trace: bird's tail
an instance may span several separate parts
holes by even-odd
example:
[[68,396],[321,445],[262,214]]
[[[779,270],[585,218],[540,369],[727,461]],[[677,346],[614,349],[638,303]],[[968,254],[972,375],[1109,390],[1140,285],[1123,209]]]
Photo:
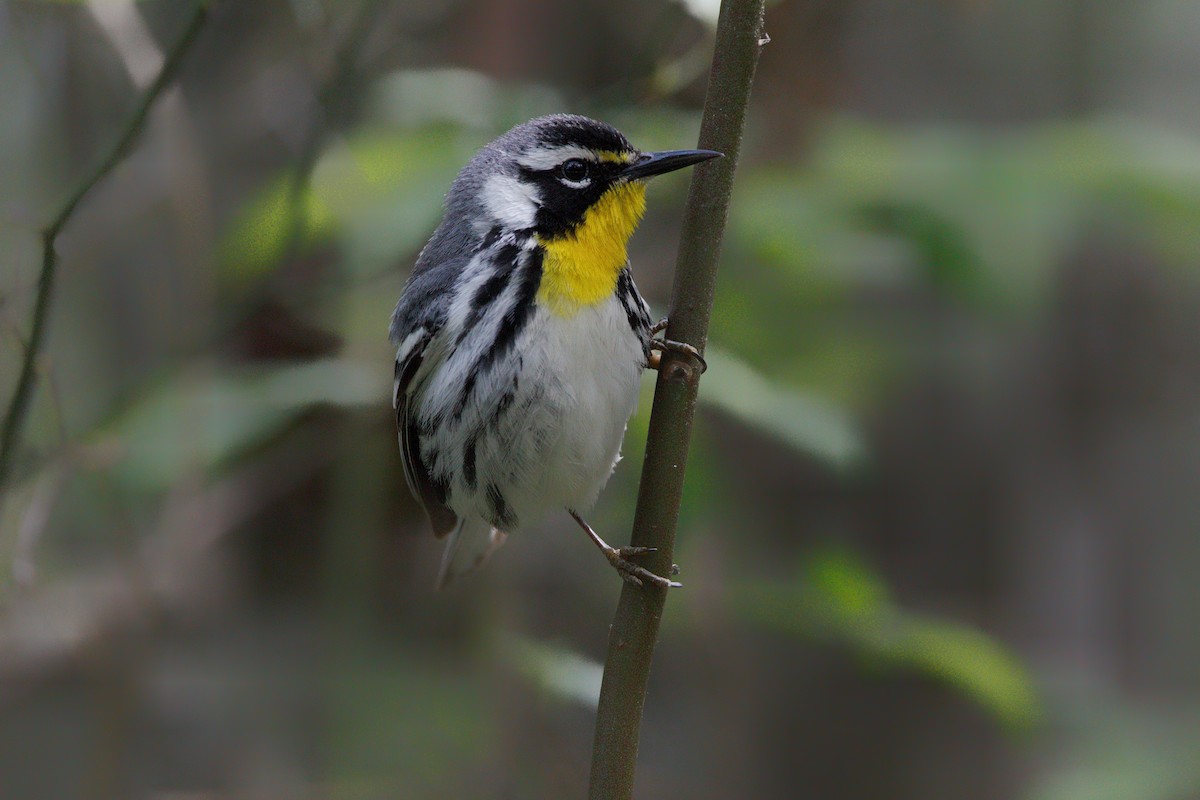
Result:
[[442,589],[458,578],[464,577],[472,573],[486,562],[489,557],[506,541],[507,534],[477,517],[462,516],[449,535],[443,556],[437,580],[437,588]]

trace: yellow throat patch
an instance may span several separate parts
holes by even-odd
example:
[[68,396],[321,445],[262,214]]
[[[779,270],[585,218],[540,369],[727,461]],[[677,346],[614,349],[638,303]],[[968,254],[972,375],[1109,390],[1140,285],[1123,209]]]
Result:
[[572,317],[583,308],[603,301],[614,293],[619,274],[627,261],[627,244],[645,211],[645,183],[640,180],[616,185],[607,190],[588,210],[579,226],[571,233],[559,238],[537,240],[544,249],[543,270],[537,301],[558,316]]

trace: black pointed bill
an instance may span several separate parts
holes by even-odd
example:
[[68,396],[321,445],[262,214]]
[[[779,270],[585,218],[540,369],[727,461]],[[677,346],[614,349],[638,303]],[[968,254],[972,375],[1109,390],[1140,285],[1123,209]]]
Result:
[[709,150],[675,150],[657,152],[643,153],[639,159],[622,170],[618,175],[625,180],[645,179],[693,165],[704,161],[724,156],[720,152]]

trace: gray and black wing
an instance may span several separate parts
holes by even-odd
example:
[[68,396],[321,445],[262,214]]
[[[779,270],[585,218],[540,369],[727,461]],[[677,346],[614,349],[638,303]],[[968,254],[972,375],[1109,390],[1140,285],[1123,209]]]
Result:
[[446,486],[432,477],[421,456],[421,432],[414,401],[415,382],[425,361],[425,352],[433,336],[427,332],[416,331],[406,354],[399,354],[395,365],[394,404],[399,445],[405,477],[411,492],[421,503],[430,519],[435,535],[440,538],[450,533],[458,523],[457,515],[446,504]]
[[[444,332],[450,300],[457,282],[474,257],[496,237],[482,237],[468,222],[477,211],[464,201],[448,202],[445,217],[419,256],[392,317],[389,335],[398,348],[395,367],[394,404],[399,442],[406,479],[412,493],[421,502],[431,521],[435,535],[445,537],[456,529],[460,520],[446,502],[448,490],[446,483],[433,477],[421,454],[422,429],[416,405],[423,383],[447,355]],[[451,193],[451,197],[473,198],[477,192],[463,190]]]
[[[440,228],[420,256],[392,317],[389,337],[398,347],[396,359],[393,398],[399,444],[405,475],[410,491],[421,503],[430,519],[435,535],[441,538],[453,531],[458,523],[457,514],[446,504],[447,485],[433,477],[421,454],[422,433],[417,406],[417,396],[423,383],[444,355],[436,353],[439,336],[445,323],[447,305],[453,280],[459,270],[454,263],[462,260],[457,253],[438,247],[444,237]],[[439,264],[438,255],[449,258]]]

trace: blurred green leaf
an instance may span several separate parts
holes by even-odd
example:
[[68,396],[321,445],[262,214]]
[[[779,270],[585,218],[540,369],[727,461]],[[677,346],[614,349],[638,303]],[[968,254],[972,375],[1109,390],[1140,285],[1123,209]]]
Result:
[[365,405],[385,402],[387,395],[386,374],[370,367],[338,358],[297,364],[274,365],[253,370],[212,371],[198,368],[173,375],[110,423],[98,436],[107,443],[115,444],[121,455],[113,473],[131,486],[146,489],[161,489],[187,475],[208,470],[267,438],[303,412],[317,405]]
[[1114,691],[1080,690],[1081,681],[1070,688],[1062,687],[1058,696],[1073,697],[1074,701],[1056,710],[1056,723],[1064,728],[1064,739],[1069,743],[1065,751],[1037,779],[1026,796],[1030,800],[1178,800],[1200,796],[1200,708],[1194,699],[1172,698],[1168,702],[1122,699]]
[[972,250],[967,244],[959,228],[926,208],[896,203],[874,203],[860,209],[861,216],[868,225],[881,233],[889,234],[911,243],[925,268],[930,285],[966,292],[972,291],[981,272]]
[[1037,304],[1046,298],[1058,264],[1090,228],[1118,221],[1163,257],[1192,271],[1200,260],[1200,194],[1200,142],[1155,127],[1118,120],[1033,127],[999,135],[965,128],[894,128],[843,118],[829,121],[817,135],[807,165],[789,170],[776,165],[749,171],[741,181],[731,214],[729,239],[769,265],[776,284],[804,290],[806,301],[832,296],[837,289],[911,283],[927,277],[956,289],[968,288],[970,301],[995,306]]
[[773,383],[731,354],[710,346],[705,355],[709,368],[703,380],[700,401],[722,410],[807,454],[821,459],[839,468],[856,466],[864,460],[865,442],[852,419],[835,407],[795,390]]
[[328,206],[311,190],[296,196],[290,179],[281,179],[272,184],[241,213],[222,243],[220,257],[223,277],[237,285],[250,282],[271,271],[284,258],[294,224],[299,247],[306,248],[331,236],[334,222]]
[[933,619],[904,610],[893,603],[881,579],[850,553],[835,551],[817,554],[806,565],[800,580],[772,584],[758,580],[735,589],[732,606],[744,619],[766,628],[785,633],[842,642],[867,658],[926,674],[961,690],[1011,728],[1027,728],[1040,717],[1039,704],[1028,675],[1016,657],[993,639],[975,629],[952,622]]
[[501,641],[501,652],[515,669],[540,688],[569,701],[578,702],[593,708],[597,707],[603,674],[603,665],[558,645],[536,641],[513,634]]
[[894,627],[889,634],[865,640],[864,644],[878,647],[879,655],[954,685],[1011,727],[1028,727],[1040,716],[1039,706],[1029,675],[1016,657],[998,642],[980,631],[956,623],[924,618],[897,609],[891,622]]
[[328,148],[315,165],[307,191],[297,196],[294,191],[295,174],[287,171],[262,191],[233,222],[220,247],[223,280],[236,287],[254,281],[275,268],[286,254],[294,225],[301,250],[338,238],[345,250],[336,263],[344,270],[368,274],[379,271],[407,253],[416,252],[437,223],[444,191],[473,151],[454,128],[431,128],[415,131],[366,130]]

